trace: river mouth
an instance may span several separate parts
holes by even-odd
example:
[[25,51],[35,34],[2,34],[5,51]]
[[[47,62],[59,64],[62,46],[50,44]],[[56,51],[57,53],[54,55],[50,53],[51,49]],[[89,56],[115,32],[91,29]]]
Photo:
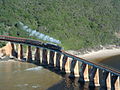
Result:
[[24,62],[20,62],[12,60],[8,61],[0,61],[0,90],[45,90],[57,83],[61,81],[62,79],[63,78],[59,75],[55,74],[55,73],[48,70],[40,66],[36,66],[36,65]]

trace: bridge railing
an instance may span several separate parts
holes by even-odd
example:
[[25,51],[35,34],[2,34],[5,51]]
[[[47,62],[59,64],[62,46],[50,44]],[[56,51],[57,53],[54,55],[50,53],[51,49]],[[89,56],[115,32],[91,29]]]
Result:
[[[120,72],[108,67],[98,64],[86,60],[75,56],[65,52],[58,46],[58,47],[53,45],[51,46],[38,41],[28,39],[12,37],[8,36],[0,36],[0,40],[7,41],[9,41],[13,43],[18,43],[18,55],[17,55],[19,60],[22,60],[24,58],[23,47],[22,45],[25,44],[27,45],[26,60],[28,62],[33,62],[39,65],[46,65],[50,67],[57,68],[55,69],[65,73],[69,73],[69,77],[73,78],[74,77],[80,78],[78,80],[78,82],[82,82],[89,81],[89,85],[92,86],[97,86],[113,88],[114,89],[119,90],[120,86]],[[32,51],[31,46],[34,46],[36,48],[35,53],[33,58],[32,54]]]

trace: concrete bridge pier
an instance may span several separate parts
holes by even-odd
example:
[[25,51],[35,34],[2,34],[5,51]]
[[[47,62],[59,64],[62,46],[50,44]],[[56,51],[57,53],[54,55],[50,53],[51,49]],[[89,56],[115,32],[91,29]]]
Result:
[[119,90],[120,88],[120,77],[117,76],[111,73],[108,73],[108,75],[106,79],[106,88],[113,90]]
[[106,79],[109,79],[108,74],[110,73],[104,70],[101,70],[100,68],[100,84],[101,88],[107,89],[107,87],[109,84],[107,86],[107,82],[108,80]]
[[114,79],[114,85],[113,83],[115,90],[116,90],[120,89],[120,77],[119,76],[115,76]]
[[54,51],[50,51],[49,62],[49,67],[54,67],[54,60],[55,52]]
[[68,57],[64,55],[62,61],[62,73],[63,73],[67,72],[65,71],[65,67]]
[[84,83],[85,82],[84,77],[84,72],[86,64],[82,63],[80,66],[80,70],[79,74],[80,76],[78,82],[80,82]]
[[18,60],[22,61],[23,57],[23,48],[22,44],[18,44]]
[[11,42],[8,42],[5,47],[1,48],[4,50],[5,50],[6,57],[7,56],[14,57],[12,56],[17,57],[17,54],[15,50],[15,44]]
[[93,66],[89,71],[89,86],[91,87],[100,86],[99,79],[99,69],[98,69]]
[[70,73],[70,66],[72,59],[73,58],[68,57],[68,58],[65,65],[65,71],[66,73]]
[[17,56],[17,54],[15,50],[16,45],[13,43],[11,43],[11,49],[12,47],[10,56],[18,57]]
[[64,55],[62,61],[62,71],[66,73],[70,73],[70,59],[69,61],[70,58]]
[[109,89],[113,88],[111,86],[111,73],[108,73],[108,75],[106,79],[106,87]]
[[84,75],[84,79],[85,81],[89,81],[89,69],[88,64],[85,64]]
[[111,86],[112,90],[119,90],[120,88],[120,81],[119,77],[113,74],[111,74]]
[[79,71],[80,76],[78,82],[82,82],[83,83],[87,81],[89,81],[89,71],[88,64],[85,64],[83,61],[82,64],[80,66],[80,73]]
[[47,50],[48,49],[43,49],[42,54],[42,65],[47,65],[48,63],[47,58],[47,53],[48,55]]
[[57,52],[56,55],[56,68],[55,66],[56,70],[60,70],[60,65],[61,53]]
[[35,55],[34,59],[36,65],[37,63],[39,66],[40,62],[40,48],[36,47]]
[[97,67],[96,70],[94,78],[94,82],[95,86],[100,86],[100,78],[99,69]]
[[63,56],[65,55],[61,54],[60,63],[60,71],[63,72],[62,70],[63,60]]
[[76,64],[75,62],[74,72],[74,76],[78,78],[80,76],[79,73],[80,70],[79,63],[77,60],[75,60]]
[[68,77],[72,78],[79,77],[79,68],[78,61],[74,59],[71,61],[70,70],[70,76]]
[[26,59],[27,62],[32,62],[32,55],[31,46],[27,46]]

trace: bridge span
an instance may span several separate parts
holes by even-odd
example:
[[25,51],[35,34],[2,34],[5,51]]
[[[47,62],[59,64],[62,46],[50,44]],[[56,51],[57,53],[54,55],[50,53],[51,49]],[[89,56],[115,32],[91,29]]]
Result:
[[[35,40],[28,39],[15,37],[8,36],[4,36],[0,35],[0,40],[3,41],[11,42],[5,46],[6,47],[1,48],[1,53],[4,53],[5,55],[17,57],[19,61],[23,61],[24,57],[26,58],[25,61],[28,62],[32,63],[32,62],[38,65],[40,65],[47,66],[51,68],[55,68],[55,69],[60,71],[62,73],[69,73],[69,77],[72,78],[78,78],[78,82],[83,82],[81,83],[88,82],[89,82],[89,86],[94,87],[94,86],[98,86],[107,88],[111,88],[113,90],[119,90],[120,88],[120,72],[113,69],[109,67],[103,66],[105,65],[97,64],[92,62],[75,56],[65,52],[62,48],[56,45],[54,45],[47,43],[43,43],[39,41]],[[23,45],[26,45],[27,47],[26,56],[23,55],[24,53]],[[32,52],[32,47],[34,47],[36,48],[34,57],[33,59]],[[16,51],[15,49],[15,45],[18,44],[18,47]]]

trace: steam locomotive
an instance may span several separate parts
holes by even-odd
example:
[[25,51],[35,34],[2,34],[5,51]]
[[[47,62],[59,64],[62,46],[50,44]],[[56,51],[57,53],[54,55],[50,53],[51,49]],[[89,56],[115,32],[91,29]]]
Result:
[[62,50],[62,46],[61,48],[60,46],[48,43],[43,43],[39,41],[35,40],[28,39],[20,38],[15,37],[7,36],[0,35],[0,40],[4,41],[8,41],[16,43],[23,43],[37,46],[43,47],[57,51],[61,51]]

